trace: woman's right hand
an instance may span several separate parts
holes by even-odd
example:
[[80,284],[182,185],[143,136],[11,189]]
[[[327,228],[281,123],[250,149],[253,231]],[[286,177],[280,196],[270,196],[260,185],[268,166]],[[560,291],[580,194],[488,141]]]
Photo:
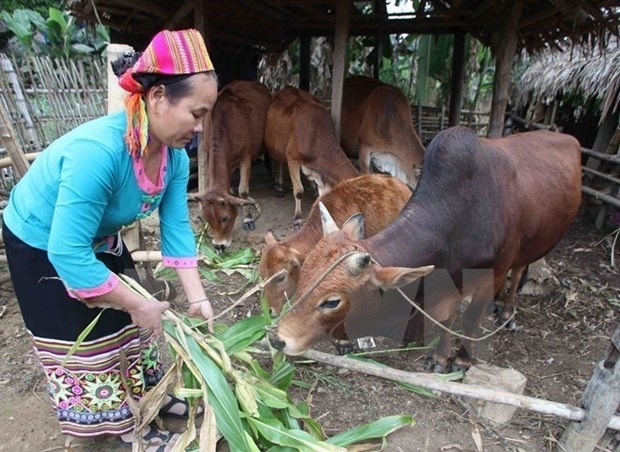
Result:
[[165,301],[161,302],[155,299],[146,299],[139,303],[131,310],[129,312],[133,323],[143,328],[152,329],[157,337],[162,334],[162,315],[165,310],[169,308],[170,304]]

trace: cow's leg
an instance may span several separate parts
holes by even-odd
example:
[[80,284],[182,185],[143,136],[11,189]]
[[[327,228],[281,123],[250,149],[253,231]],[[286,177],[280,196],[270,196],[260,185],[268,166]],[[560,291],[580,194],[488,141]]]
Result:
[[[238,189],[240,198],[244,199],[248,199],[249,195],[249,184],[252,160],[250,155],[246,155],[242,160],[239,167],[240,177]],[[256,226],[250,212],[250,205],[244,205],[243,210],[244,214],[243,225],[243,230],[255,230]]]
[[300,228],[303,221],[302,215],[301,202],[303,197],[304,191],[303,185],[301,179],[301,165],[297,162],[289,160],[288,163],[288,167],[290,178],[292,183],[295,200],[294,227],[296,230]]
[[515,310],[515,301],[517,292],[519,289],[522,278],[527,268],[527,265],[512,268],[511,275],[511,280],[509,292],[505,298],[503,308],[498,313],[498,323],[502,324],[506,324],[506,328],[510,331],[516,331],[517,327],[516,321],[512,317]]
[[277,166],[276,170],[275,183],[275,194],[276,198],[281,198],[284,196],[283,179],[284,167],[283,163],[274,160],[276,166]]
[[[451,341],[451,333],[442,328],[440,332],[440,340],[432,356],[427,359],[426,366],[427,370],[431,370],[435,373],[443,373],[448,367],[448,362],[451,355],[452,348]],[[456,316],[456,310],[453,311],[448,320],[439,323],[449,330],[452,329]]]
[[[479,327],[487,309],[493,301],[495,290],[495,281],[491,280],[480,284],[474,293],[471,301],[463,313],[463,336],[474,338],[479,332]],[[473,343],[470,339],[462,338],[456,357],[451,366],[451,371],[461,370],[465,371],[472,365],[473,357]],[[503,281],[504,276],[500,276],[499,281]]]
[[361,143],[358,152],[358,161],[360,168],[360,174],[370,174],[371,156],[371,148],[368,146]]

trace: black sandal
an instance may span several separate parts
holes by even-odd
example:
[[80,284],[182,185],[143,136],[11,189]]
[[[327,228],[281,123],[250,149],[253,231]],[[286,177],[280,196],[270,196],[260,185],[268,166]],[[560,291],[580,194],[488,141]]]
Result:
[[[169,401],[161,406],[158,414],[162,417],[166,417],[180,419],[187,419],[189,415],[190,409],[189,403],[185,399],[181,399],[171,395],[168,395]],[[202,407],[198,407],[197,414],[202,414],[203,410]],[[175,406],[179,409],[174,410]]]
[[[181,435],[179,433],[175,433],[168,431],[161,430],[149,424],[147,433],[143,434],[140,439],[143,445],[143,450],[147,452],[165,452],[166,447],[172,448],[179,439]],[[118,437],[123,445],[133,449],[133,441],[135,441],[135,437],[131,440],[124,439],[123,436]]]

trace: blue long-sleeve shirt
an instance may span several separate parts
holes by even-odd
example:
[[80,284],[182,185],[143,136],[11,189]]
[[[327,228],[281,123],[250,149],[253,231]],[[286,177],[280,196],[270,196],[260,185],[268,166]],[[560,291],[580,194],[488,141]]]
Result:
[[37,157],[26,174],[12,190],[8,206],[3,213],[5,224],[19,238],[31,246],[47,251],[50,260],[70,293],[83,297],[91,297],[109,292],[118,284],[118,280],[95,256],[94,252],[107,250],[105,238],[117,233],[121,227],[146,216],[159,206],[160,230],[164,265],[179,267],[193,267],[197,265],[194,235],[190,225],[186,191],[189,174],[189,158],[183,149],[163,149],[158,184],[154,184],[146,177],[141,160],[132,158],[128,151],[123,137],[126,127],[126,116],[124,111],[85,123],[56,140]]

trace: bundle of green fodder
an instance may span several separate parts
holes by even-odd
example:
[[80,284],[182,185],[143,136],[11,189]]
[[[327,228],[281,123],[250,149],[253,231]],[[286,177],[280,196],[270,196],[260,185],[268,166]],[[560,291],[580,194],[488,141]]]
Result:
[[[169,310],[164,313],[164,333],[175,360],[168,372],[156,387],[148,391],[142,399],[132,407],[136,416],[138,433],[156,417],[165,395],[172,386],[175,395],[187,398],[191,407],[187,428],[173,450],[215,450],[219,434],[223,436],[232,451],[350,451],[377,450],[383,447],[375,441],[381,439],[384,446],[386,436],[399,428],[414,424],[412,416],[400,415],[386,417],[327,438],[320,424],[310,416],[307,402],[293,402],[287,391],[293,383],[295,368],[282,354],[264,350],[255,345],[264,338],[271,320],[267,312],[260,316],[247,317],[230,326],[216,324],[214,334],[207,333],[205,322],[179,315]],[[147,298],[152,296],[135,281],[121,275],[122,281],[138,293]],[[270,352],[273,362],[271,371],[264,369],[256,356]],[[198,433],[195,428],[197,408],[201,400],[206,408]],[[374,444],[359,444],[374,439]]]

